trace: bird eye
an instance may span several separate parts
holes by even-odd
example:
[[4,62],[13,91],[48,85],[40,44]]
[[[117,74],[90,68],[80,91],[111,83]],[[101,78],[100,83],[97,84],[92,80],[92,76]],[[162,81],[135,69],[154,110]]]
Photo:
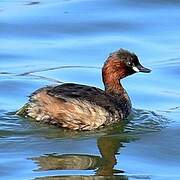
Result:
[[129,61],[127,61],[126,65],[127,63],[127,66],[132,66],[132,63]]

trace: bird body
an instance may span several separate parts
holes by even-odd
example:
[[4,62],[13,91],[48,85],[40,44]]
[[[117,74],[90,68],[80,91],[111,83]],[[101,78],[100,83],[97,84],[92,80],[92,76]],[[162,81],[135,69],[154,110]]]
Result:
[[151,71],[140,64],[138,59],[136,55],[125,50],[120,49],[109,56],[102,69],[102,74],[103,80],[105,87],[105,91],[98,88],[84,85],[70,83],[66,83],[61,85],[53,86],[49,86],[39,89],[32,94],[24,110],[25,116],[30,117],[38,121],[45,122],[50,124],[54,124],[58,126],[67,128],[75,130],[91,130],[120,121],[128,117],[131,112],[131,107],[132,107],[130,99],[127,93],[120,83],[120,79],[121,79],[138,71],[147,72]]

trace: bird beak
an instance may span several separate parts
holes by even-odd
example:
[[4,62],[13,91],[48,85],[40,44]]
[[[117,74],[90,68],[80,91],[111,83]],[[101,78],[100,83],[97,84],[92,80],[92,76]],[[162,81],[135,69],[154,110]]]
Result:
[[139,72],[150,73],[152,71],[149,69],[144,67],[140,64],[136,66],[133,66],[132,68],[135,72]]

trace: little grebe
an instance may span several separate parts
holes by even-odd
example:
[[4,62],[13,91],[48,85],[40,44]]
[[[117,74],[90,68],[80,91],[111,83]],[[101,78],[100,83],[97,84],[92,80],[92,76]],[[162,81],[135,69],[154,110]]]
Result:
[[75,130],[90,130],[117,122],[125,118],[130,114],[131,110],[131,102],[129,97],[127,93],[120,83],[120,79],[132,74],[139,72],[149,73],[151,70],[144,67],[139,62],[138,58],[135,54],[123,49],[120,49],[110,55],[104,64],[102,71],[102,75],[105,88],[105,91],[98,88],[84,85],[70,83],[66,83],[61,85],[54,86],[50,86],[39,89],[32,94],[29,101],[22,109],[17,112],[19,115],[23,113],[26,117],[30,117],[39,121],[57,125],[63,127]]

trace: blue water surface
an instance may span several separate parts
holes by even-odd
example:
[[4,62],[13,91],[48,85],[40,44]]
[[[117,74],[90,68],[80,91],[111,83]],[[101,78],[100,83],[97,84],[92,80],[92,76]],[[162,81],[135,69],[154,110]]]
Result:
[[[34,179],[46,180],[55,179],[91,180],[108,179],[155,179],[162,180],[167,179],[176,180],[180,179],[179,165],[180,161],[180,85],[179,81],[180,71],[180,1],[174,0],[143,0],[139,1],[129,0],[41,0],[34,1],[25,0],[0,0],[0,7],[0,139],[0,179],[11,179],[15,180]],[[123,123],[91,132],[75,132],[43,124],[13,115],[28,100],[28,96],[36,89],[46,85],[67,82],[74,82],[104,88],[101,79],[101,67],[109,54],[120,48],[125,48],[136,53],[143,64],[152,69],[152,74],[138,74],[125,78],[122,82],[132,100],[134,111],[128,124]]]

